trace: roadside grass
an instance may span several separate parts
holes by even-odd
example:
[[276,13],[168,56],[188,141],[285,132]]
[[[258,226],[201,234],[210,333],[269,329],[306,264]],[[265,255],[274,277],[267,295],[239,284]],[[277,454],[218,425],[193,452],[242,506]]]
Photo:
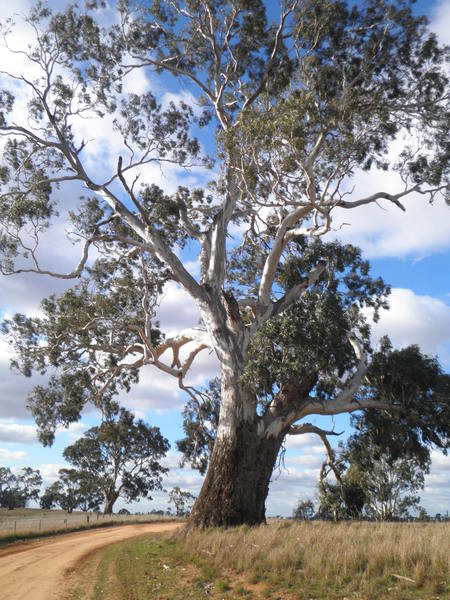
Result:
[[[0,508],[0,522],[13,521],[17,519],[33,519],[54,518],[55,516],[59,516],[63,517],[67,515],[66,511],[58,509],[23,508],[17,508],[10,510],[6,508]],[[74,510],[72,515],[81,515],[92,514],[81,511]]]
[[0,535],[0,549],[13,544],[51,537],[82,531],[97,529],[109,528],[130,525],[149,523],[158,523],[176,521],[181,519],[167,517],[163,519],[151,518],[147,520],[141,518],[137,519],[129,519],[121,521],[95,522],[88,524],[80,524],[58,529],[50,529],[46,531],[33,531],[14,534],[13,533]]
[[146,599],[173,600],[188,598],[236,599],[241,598],[296,600],[304,599],[417,600],[449,599],[450,524],[385,523],[331,523],[317,522],[299,523],[284,521],[258,527],[243,527],[192,532],[187,536],[181,532],[129,540],[108,547],[89,559],[75,576],[69,600],[142,600]]

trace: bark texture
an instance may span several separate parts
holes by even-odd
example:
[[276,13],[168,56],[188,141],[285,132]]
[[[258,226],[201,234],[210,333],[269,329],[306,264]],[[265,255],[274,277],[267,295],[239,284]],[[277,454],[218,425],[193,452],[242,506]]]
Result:
[[110,495],[105,495],[105,499],[104,514],[112,514],[113,510],[113,507],[117,499],[118,495],[114,493]]
[[190,519],[190,527],[234,526],[245,523],[251,525],[259,524],[265,522],[265,503],[269,488],[269,484],[284,434],[277,437],[260,437],[257,430],[257,418],[252,422],[242,422],[237,428],[234,436],[222,436],[216,440],[209,467],[201,492],[193,508]]

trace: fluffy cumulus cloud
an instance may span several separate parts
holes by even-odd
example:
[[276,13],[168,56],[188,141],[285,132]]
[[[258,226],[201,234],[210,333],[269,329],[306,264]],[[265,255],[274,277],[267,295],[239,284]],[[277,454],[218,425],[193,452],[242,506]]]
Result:
[[[434,252],[450,249],[450,226],[449,209],[442,198],[437,198],[431,205],[423,195],[412,194],[403,200],[406,212],[401,211],[398,207],[386,200],[349,210],[337,209],[333,212],[335,232],[330,235],[346,243],[351,243],[360,247],[368,258],[395,257],[420,257],[427,256]],[[404,187],[395,173],[387,173],[375,170],[368,173],[359,173],[354,179],[355,187],[352,197],[354,200],[365,197],[376,191],[382,190],[391,193],[396,193]]]
[[434,450],[431,454],[432,461],[429,475],[425,475],[425,488],[421,494],[421,504],[426,507],[427,511],[431,514],[440,513],[442,514],[449,510],[450,471],[450,458],[438,450]]
[[6,448],[0,448],[0,461],[13,462],[11,461],[21,460],[27,458],[28,455],[27,452],[23,451],[4,449]]
[[0,422],[0,441],[4,442],[26,444],[32,444],[37,442],[36,426],[9,422]]
[[449,0],[440,0],[432,9],[430,20],[430,27],[438,36],[442,43],[450,44],[450,4]]
[[417,295],[411,289],[394,288],[389,299],[390,309],[386,311],[382,311],[380,320],[372,326],[374,342],[387,333],[395,347],[403,347],[413,344],[418,344],[423,352],[434,356],[439,355],[445,366],[450,358],[446,344],[450,344],[450,306],[439,299],[425,295]]
[[60,469],[69,466],[66,464],[50,463],[46,463],[38,466],[38,467],[43,479],[43,483],[44,487],[53,483],[58,479],[58,473]]

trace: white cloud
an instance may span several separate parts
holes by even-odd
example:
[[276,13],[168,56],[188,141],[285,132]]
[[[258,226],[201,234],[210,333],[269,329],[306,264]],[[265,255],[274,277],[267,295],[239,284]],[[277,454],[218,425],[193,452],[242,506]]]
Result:
[[433,515],[436,513],[444,513],[449,510],[450,502],[449,494],[450,488],[450,458],[438,450],[432,450],[431,455],[432,461],[429,474],[425,476],[425,489],[420,493],[421,499],[421,503],[426,509],[429,514]]
[[47,464],[42,464],[37,466],[43,478],[44,486],[50,484],[54,482],[59,478],[58,473],[60,469],[67,467],[67,464],[45,463]]
[[445,44],[450,44],[450,4],[449,0],[441,0],[432,8],[430,27],[438,36],[441,42]]
[[[401,211],[398,207],[386,200],[349,210],[342,208],[333,210],[333,224],[337,231],[329,236],[360,247],[368,258],[417,256],[423,257],[439,250],[450,249],[450,209],[440,197],[431,205],[423,195],[412,194],[403,200],[406,212]],[[358,173],[353,180],[356,185],[352,200],[367,196],[377,191],[385,191],[389,193],[395,193],[402,189],[403,185],[396,173],[375,171],[368,173]]]
[[200,318],[200,313],[193,299],[178,285],[173,282],[169,282],[165,287],[160,301],[160,305],[156,313],[156,317],[160,323],[162,331],[169,337],[179,332],[184,329],[197,326]]
[[11,356],[11,350],[4,341],[0,339],[0,418],[23,419],[30,418],[30,415],[26,408],[26,400],[31,389],[40,379],[32,381],[19,374],[10,370],[9,363]]
[[68,435],[71,443],[82,436],[89,427],[81,421],[72,423],[67,427],[60,425],[57,428],[55,434],[60,436],[66,434],[64,435]]
[[141,95],[153,90],[152,89],[152,83],[144,69],[140,68],[131,71],[127,74],[123,81],[123,91],[128,94],[136,94]]
[[0,460],[4,461],[8,461],[21,460],[25,458],[27,458],[28,454],[24,451],[12,451],[7,449],[1,448],[0,449]]
[[0,422],[0,441],[25,444],[32,444],[37,442],[36,428],[32,425],[28,425],[8,422]]
[[412,344],[418,344],[423,352],[433,355],[445,354],[444,344],[450,341],[450,307],[441,300],[430,296],[422,295],[416,295],[411,289],[394,288],[389,299],[390,309],[381,313],[381,317],[378,323],[373,324],[372,332],[375,340],[387,334],[395,346],[400,348]]
[[306,454],[292,457],[292,455],[285,460],[288,465],[301,465],[309,467],[321,467],[324,459],[324,449],[323,445],[320,449],[321,453],[317,452],[316,454]]
[[[170,410],[181,410],[186,401],[186,394],[179,389],[177,379],[163,372],[152,366],[147,366],[140,371],[140,382],[131,389],[130,393],[121,393],[119,397],[122,404],[134,410],[145,411],[150,409],[159,411]],[[185,380],[186,385],[202,386],[210,379],[218,374],[218,362],[215,354],[209,354],[206,349],[198,355]],[[171,355],[166,360],[170,364]]]
[[[287,447],[288,449],[300,447],[308,446],[315,447],[313,446],[319,447],[317,444],[318,438],[317,434],[310,433],[300,435],[291,435],[287,436]],[[323,452],[323,446],[319,446],[322,450]],[[310,448],[307,449],[310,450]]]

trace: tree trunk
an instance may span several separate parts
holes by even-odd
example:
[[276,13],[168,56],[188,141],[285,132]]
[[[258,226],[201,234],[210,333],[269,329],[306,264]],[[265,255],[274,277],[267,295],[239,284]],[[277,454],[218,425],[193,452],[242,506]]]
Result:
[[113,510],[113,506],[115,502],[117,499],[117,494],[113,493],[115,494],[106,495],[105,493],[105,499],[104,514],[112,514]]
[[217,438],[211,457],[207,474],[199,496],[192,510],[189,523],[191,527],[232,526],[243,524],[255,525],[265,522],[265,503],[268,492],[270,479],[277,459],[283,436],[275,437],[260,437],[257,430],[258,418],[251,421],[243,421],[235,431]]

